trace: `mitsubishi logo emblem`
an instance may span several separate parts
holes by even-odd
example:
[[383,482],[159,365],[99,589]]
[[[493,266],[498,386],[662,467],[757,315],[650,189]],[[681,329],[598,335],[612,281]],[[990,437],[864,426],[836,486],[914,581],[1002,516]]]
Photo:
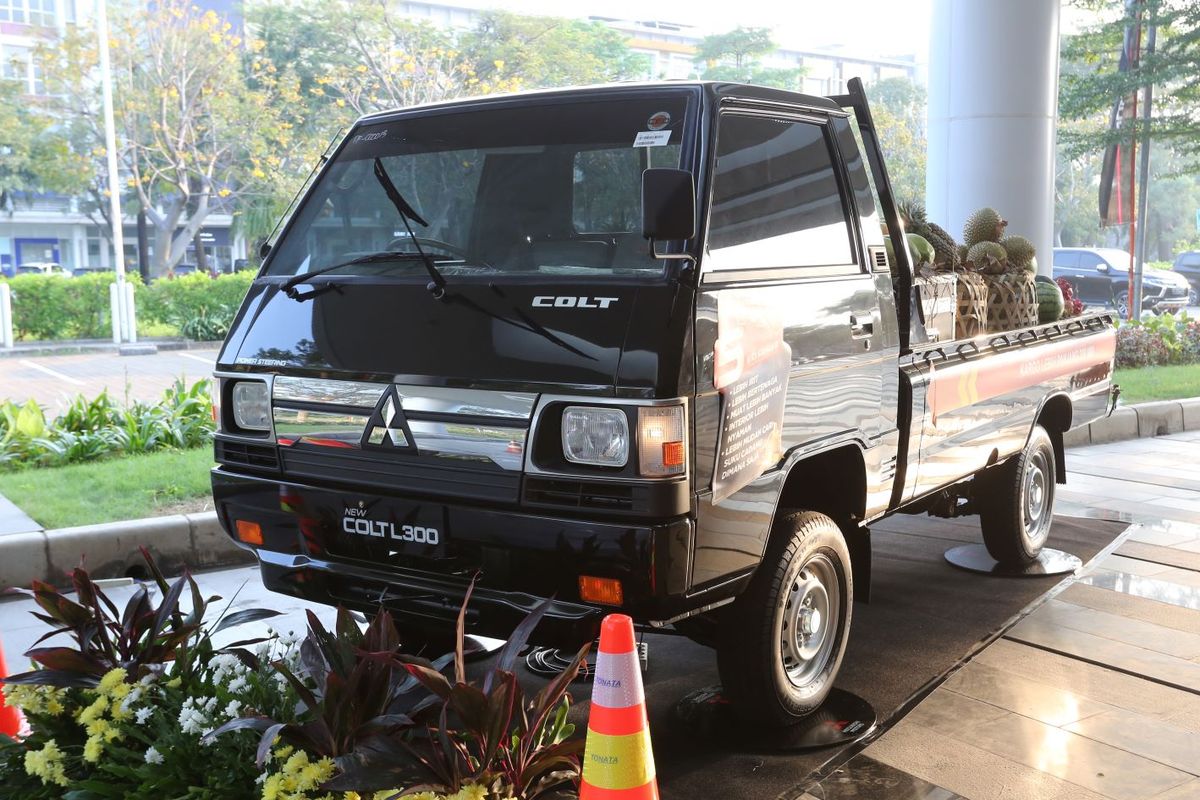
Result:
[[402,411],[400,398],[395,386],[389,386],[384,392],[367,422],[360,445],[364,448],[371,447],[386,449],[401,449],[410,450],[414,449],[413,439]]

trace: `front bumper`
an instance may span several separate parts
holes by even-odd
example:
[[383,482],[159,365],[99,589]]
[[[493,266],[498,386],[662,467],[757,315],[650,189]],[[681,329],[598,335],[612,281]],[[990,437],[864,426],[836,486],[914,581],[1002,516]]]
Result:
[[[472,578],[476,580],[466,618],[468,632],[503,638],[544,598],[554,598],[532,639],[539,644],[574,647],[597,636],[602,615],[618,610],[641,622],[669,619],[690,609],[686,596],[694,527],[687,516],[653,523],[611,522],[544,516],[518,511],[331,489],[238,474],[219,467],[211,472],[218,517],[228,534],[240,519],[260,525],[264,544],[252,547],[230,536],[257,555],[266,588],[303,599],[370,612],[382,607],[392,612],[402,633],[407,629],[445,633],[456,618]],[[444,544],[435,555],[415,554],[385,537],[345,533],[346,510],[385,524],[417,523],[439,528]],[[579,600],[579,575],[620,579],[625,599],[621,607],[592,605]]]
[[1144,291],[1142,301],[1143,309],[1148,309],[1158,313],[1174,313],[1186,307],[1189,301],[1189,290],[1182,290],[1182,294],[1172,293],[1169,287],[1163,287],[1157,293],[1153,293]]

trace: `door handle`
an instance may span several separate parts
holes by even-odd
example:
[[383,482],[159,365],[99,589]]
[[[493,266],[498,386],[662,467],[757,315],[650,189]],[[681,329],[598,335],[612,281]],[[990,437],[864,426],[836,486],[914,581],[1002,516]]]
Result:
[[873,334],[873,321],[866,321],[860,322],[856,315],[850,315],[850,325],[851,337],[854,339],[862,339],[871,337]]

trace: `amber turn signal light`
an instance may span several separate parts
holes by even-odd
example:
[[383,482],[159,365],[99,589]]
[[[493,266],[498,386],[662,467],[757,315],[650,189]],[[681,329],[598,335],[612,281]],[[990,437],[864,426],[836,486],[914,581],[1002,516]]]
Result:
[[581,600],[598,604],[618,606],[623,605],[623,592],[621,582],[616,579],[587,576],[580,576],[578,581]]
[[264,543],[261,526],[257,523],[244,520],[236,520],[235,525],[237,538],[247,544],[262,546]]
[[682,441],[674,441],[670,442],[664,442],[662,446],[663,454],[662,460],[664,467],[677,467],[684,464],[684,450]]

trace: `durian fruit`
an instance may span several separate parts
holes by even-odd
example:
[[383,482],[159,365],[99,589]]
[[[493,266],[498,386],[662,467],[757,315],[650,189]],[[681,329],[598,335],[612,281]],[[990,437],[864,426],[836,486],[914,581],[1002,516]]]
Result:
[[973,269],[986,274],[1001,274],[1007,270],[1007,255],[1003,247],[995,242],[986,241],[977,243],[969,249],[966,261]]
[[928,221],[925,207],[918,200],[907,200],[898,202],[897,209],[907,231],[918,234],[932,245],[935,253],[933,264],[937,269],[951,269],[959,264],[955,241],[946,231],[939,226]]
[[1004,230],[1008,223],[997,211],[991,208],[982,208],[973,213],[967,220],[964,226],[963,237],[964,243],[969,247],[985,241],[998,243],[1004,234]]
[[[1010,269],[1024,270],[1032,272],[1036,271],[1036,264],[1034,263],[1035,249],[1033,245],[1027,238],[1017,235],[1011,235],[1004,238],[999,242],[1007,254]],[[1030,264],[1034,264],[1034,268],[1030,269]]]
[[963,244],[964,245],[958,245],[956,249],[956,254],[958,258],[958,262],[962,265],[966,265],[969,249],[967,245]]

